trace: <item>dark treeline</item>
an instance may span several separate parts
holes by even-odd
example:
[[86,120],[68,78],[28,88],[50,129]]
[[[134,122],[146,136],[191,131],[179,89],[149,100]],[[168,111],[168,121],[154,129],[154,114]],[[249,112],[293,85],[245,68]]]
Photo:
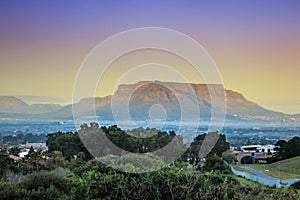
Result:
[[276,143],[276,146],[278,146],[277,150],[278,150],[279,155],[279,159],[286,159],[298,156],[300,156],[300,139],[299,137],[295,137],[289,140],[290,141],[281,140]]
[[45,134],[36,135],[34,134],[29,133],[27,134],[10,135],[0,136],[0,144],[5,144],[14,145],[30,143],[43,143],[45,142],[47,138]]
[[[67,132],[65,133],[59,132],[47,135],[47,139],[46,144],[48,147],[50,153],[53,151],[61,151],[64,157],[65,157],[69,160],[75,158],[78,154],[83,153],[86,160],[90,160],[94,157],[86,148],[81,139],[87,140],[90,139],[94,142],[97,142],[93,148],[97,148],[104,151],[102,147],[105,144],[101,144],[102,140],[95,141],[97,138],[98,130],[105,134],[108,139],[116,146],[129,152],[136,153],[141,153],[152,152],[159,149],[163,147],[171,141],[176,135],[173,131],[168,132],[164,132],[157,130],[153,128],[142,128],[134,129],[129,131],[125,131],[117,127],[116,125],[108,127],[99,127],[97,123],[91,123],[90,126],[83,124],[80,131],[75,133],[71,132]],[[148,135],[152,135],[150,137],[144,138]],[[93,134],[97,134],[95,139]],[[89,139],[84,139],[85,136]]]

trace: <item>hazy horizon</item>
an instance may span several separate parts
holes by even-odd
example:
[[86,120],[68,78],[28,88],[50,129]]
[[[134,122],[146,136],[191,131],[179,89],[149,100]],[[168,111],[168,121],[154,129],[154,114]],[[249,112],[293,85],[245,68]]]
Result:
[[[10,95],[16,97],[21,100],[30,105],[33,104],[58,104],[62,106],[65,106],[69,104],[72,104],[73,102],[72,98],[65,98],[49,96],[30,96]],[[288,114],[299,114],[300,112],[300,110],[295,110],[292,112],[284,112],[280,110],[275,110],[267,106],[260,105],[267,109]],[[285,103],[282,103],[274,101],[272,102],[265,102],[265,104],[269,105],[278,106],[276,107],[285,106],[287,105],[282,105]],[[294,104],[300,106],[300,102],[295,102],[290,103],[292,108]],[[229,88],[224,88],[227,90],[232,90]],[[247,100],[252,101],[252,100],[245,97]],[[96,96],[99,97],[105,97],[103,96]],[[133,83],[128,83],[131,84],[135,84]],[[235,91],[235,92],[239,92],[240,93],[239,91]],[[114,93],[110,94],[113,95]],[[258,102],[253,102],[256,103]]]

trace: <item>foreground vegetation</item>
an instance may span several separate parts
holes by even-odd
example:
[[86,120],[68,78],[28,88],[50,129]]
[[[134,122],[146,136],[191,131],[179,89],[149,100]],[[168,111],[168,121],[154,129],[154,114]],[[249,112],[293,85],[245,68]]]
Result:
[[165,168],[155,172],[139,174],[127,174],[104,166],[101,162],[95,160],[91,160],[82,165],[76,166],[76,160],[72,169],[66,168],[60,168],[50,171],[41,171],[32,173],[24,176],[17,174],[6,175],[1,183],[0,191],[1,199],[297,199],[297,194],[295,190],[270,189],[259,185],[252,185],[247,182],[242,182],[231,175],[220,172],[211,172],[201,173],[192,169],[185,163],[175,163]]
[[[144,153],[139,156],[132,154],[127,154],[120,157],[116,155],[109,155],[96,160],[85,148],[80,141],[77,133],[57,133],[49,135],[47,142],[49,148],[47,164],[41,166],[39,161],[43,158],[40,152],[31,151],[25,161],[15,162],[6,155],[1,155],[0,160],[1,173],[0,192],[1,199],[298,199],[297,189],[284,189],[268,188],[234,176],[226,168],[220,156],[229,148],[225,136],[221,136],[216,145],[208,156],[202,170],[198,166],[199,157],[198,153],[205,135],[198,136],[183,156],[176,161],[158,170],[145,173],[129,173],[123,172],[130,168],[134,171],[139,172],[148,167],[153,167],[155,163],[163,163],[162,159],[144,149],[156,150],[176,136],[174,132],[159,132],[151,138],[141,139],[132,136],[136,134],[157,132],[153,129],[144,129],[134,130],[127,134],[116,126],[110,127],[101,127],[112,141],[133,152]],[[96,130],[100,129],[95,123],[90,126],[83,126],[81,131]],[[124,161],[134,161],[134,163],[147,163],[150,165],[130,165]],[[112,168],[102,163],[109,160]]]

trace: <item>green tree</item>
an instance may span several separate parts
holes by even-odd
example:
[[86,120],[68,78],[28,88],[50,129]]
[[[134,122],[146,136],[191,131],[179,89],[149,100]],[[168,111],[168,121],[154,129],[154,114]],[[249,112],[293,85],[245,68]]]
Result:
[[47,165],[49,169],[55,169],[59,167],[62,167],[66,165],[66,161],[61,152],[59,151],[52,151],[50,156],[47,161]]
[[0,154],[0,178],[2,178],[3,174],[8,170],[13,170],[13,172],[16,168],[16,166],[14,164],[13,159],[10,159],[8,155],[4,154]]
[[207,171],[211,171],[211,170],[215,171],[224,172],[226,169],[226,167],[222,159],[216,155],[214,154],[209,154],[211,155],[207,156],[206,161],[204,166],[204,170]]
[[298,156],[300,155],[300,139],[299,137],[295,137],[291,139],[288,142],[283,140],[279,140],[276,144],[279,155],[282,159],[285,159],[293,157]]
[[20,149],[18,147],[14,147],[10,149],[9,150],[9,154],[16,156],[18,156],[19,152],[20,154]]
[[48,147],[49,154],[53,151],[60,151],[67,160],[70,160],[76,155],[80,152],[83,152],[85,155],[85,159],[89,160],[90,159],[94,157],[87,151],[87,150],[81,140],[77,132],[74,133],[70,132],[62,133],[64,132],[55,132],[57,133],[49,134],[47,135],[47,139],[46,144]]
[[[190,145],[190,146],[186,152],[182,157],[182,159],[186,160],[190,160],[192,162],[199,162],[200,158],[201,160],[200,150],[202,146],[204,141],[206,138],[208,134],[210,134],[211,138],[214,138],[219,137],[215,145],[213,141],[212,144],[214,144],[213,148],[210,146],[206,148],[212,148],[210,152],[209,153],[215,154],[221,157],[223,152],[227,151],[229,148],[229,144],[226,140],[226,136],[217,132],[211,132],[213,133],[204,134],[198,135]],[[206,142],[209,144],[210,144],[210,142]]]

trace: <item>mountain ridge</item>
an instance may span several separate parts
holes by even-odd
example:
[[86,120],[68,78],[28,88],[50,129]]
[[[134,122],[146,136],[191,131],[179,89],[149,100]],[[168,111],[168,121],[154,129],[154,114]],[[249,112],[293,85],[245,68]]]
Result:
[[30,105],[21,100],[16,97],[12,96],[0,96],[0,113],[15,114],[40,114],[49,113],[57,110],[61,108],[62,107],[58,104],[32,104]]
[[[127,116],[126,113],[120,112],[124,106],[128,106],[131,117],[135,120],[144,120],[149,118],[149,111],[153,105],[160,104],[167,114],[169,120],[180,119],[181,112],[180,105],[180,101],[189,106],[184,108],[186,113],[191,113],[198,107],[200,110],[200,116],[190,116],[192,117],[209,118],[211,115],[211,109],[213,104],[221,114],[222,108],[222,96],[225,96],[226,108],[226,117],[233,119],[275,121],[300,121],[300,114],[287,114],[266,109],[255,103],[246,99],[241,93],[223,88],[223,86],[218,84],[204,84],[167,82],[153,81],[143,81],[133,84],[123,84],[119,86],[116,92],[112,95],[101,97],[96,97],[84,98],[76,103],[63,106],[55,104],[37,104],[29,105],[15,97],[0,96],[0,118],[12,116],[16,119],[20,114],[22,119],[27,113],[29,118],[69,119],[73,118],[72,107],[76,106],[79,110],[81,116],[86,117],[91,113],[90,111],[95,102],[96,115],[100,116],[100,118],[109,120],[113,119],[112,111],[116,112],[115,114]],[[211,99],[210,92],[214,94],[214,100]],[[126,99],[128,100],[127,105],[123,104]],[[112,110],[112,104],[114,109]]]

